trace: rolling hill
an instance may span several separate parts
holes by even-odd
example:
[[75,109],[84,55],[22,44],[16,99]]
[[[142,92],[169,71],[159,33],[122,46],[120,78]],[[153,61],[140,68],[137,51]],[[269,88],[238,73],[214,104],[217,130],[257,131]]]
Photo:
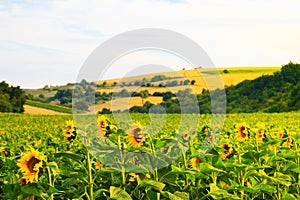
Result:
[[[120,92],[125,89],[129,91],[141,92],[147,90],[150,95],[145,101],[148,101],[153,104],[158,104],[162,102],[162,97],[156,96],[151,96],[156,92],[162,93],[164,92],[171,91],[175,93],[188,87],[192,89],[195,94],[200,94],[204,89],[208,89],[204,79],[213,79],[221,75],[223,81],[223,85],[227,87],[232,86],[247,80],[252,80],[263,75],[270,75],[280,70],[280,67],[228,67],[224,68],[218,68],[218,73],[213,69],[204,69],[200,68],[196,69],[159,73],[148,74],[131,77],[126,77],[124,78],[96,81],[96,92],[102,94],[107,94]],[[31,100],[44,102],[42,103],[44,104],[66,106],[70,110],[72,96],[69,94],[67,103],[63,102],[62,97],[54,98],[57,95],[58,91],[71,91],[75,85],[69,84],[64,86],[46,86],[42,89],[30,90],[26,90],[26,94],[30,96]],[[99,100],[95,106],[96,111],[100,111],[104,108],[115,110],[123,110],[128,109],[133,106],[142,106],[143,100],[140,96],[119,98],[112,100],[114,106],[111,108],[111,101]],[[31,108],[26,111],[28,113],[38,113]],[[47,107],[43,106],[42,109],[48,109]],[[36,106],[31,103],[30,106]]]

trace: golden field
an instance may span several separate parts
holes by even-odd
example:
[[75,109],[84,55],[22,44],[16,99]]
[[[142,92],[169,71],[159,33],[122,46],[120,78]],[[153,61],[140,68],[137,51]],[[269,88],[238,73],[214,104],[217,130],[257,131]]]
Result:
[[57,112],[52,110],[36,107],[28,105],[24,105],[25,112],[23,113],[28,114],[35,114],[50,115],[65,115],[66,113]]
[[[221,78],[224,87],[228,86],[235,85],[245,80],[252,80],[259,77],[263,75],[272,75],[275,71],[279,71],[280,67],[229,67],[227,68],[218,68],[217,71],[214,69],[199,69],[183,70],[171,72],[149,74],[131,77],[126,77],[121,79],[117,79],[103,80],[98,82],[99,86],[106,80],[106,87],[97,89],[97,92],[104,92],[108,93],[115,92],[119,92],[124,89],[128,90],[130,92],[139,92],[147,89],[150,94],[152,94],[155,92],[163,92],[170,91],[174,93],[184,89],[189,88],[196,94],[200,94],[203,89],[208,89],[206,81],[213,83],[210,89],[216,89],[220,85],[214,85],[215,80]],[[110,102],[100,103],[95,106],[96,111],[100,111],[104,108],[108,108],[112,110],[123,110],[128,109],[133,106],[142,106],[142,99],[139,97],[133,97],[131,98],[119,98]],[[149,80],[156,75],[164,75],[170,79],[162,81],[155,82],[151,82],[154,86],[150,87],[130,86],[123,86],[125,87],[118,86],[112,87],[112,83],[117,82],[119,86],[123,82],[127,84],[129,83],[134,84],[135,81],[145,78]],[[186,79],[191,81],[194,80],[196,81],[194,85],[180,85],[172,87],[158,87],[159,83],[164,83],[164,84],[168,81],[172,81],[177,80],[178,82],[186,80]],[[143,101],[148,101],[154,104],[162,103],[162,98],[156,97],[149,97]],[[224,73],[224,69],[228,71],[228,73]],[[113,106],[110,105],[113,103]]]
[[[138,92],[144,90],[148,90],[151,94],[155,92],[163,92],[171,90],[175,92],[182,89],[187,87],[185,86],[180,86],[165,88],[159,88],[158,85],[161,82],[166,83],[164,82],[176,80],[179,82],[186,79],[190,80],[195,80],[196,82],[194,86],[191,86],[195,93],[197,94],[201,93],[202,89],[207,89],[207,84],[206,86],[205,80],[213,80],[221,76],[222,81],[224,86],[228,86],[235,85],[245,80],[252,80],[260,76],[265,75],[272,75],[275,71],[279,71],[281,67],[277,67],[242,67],[220,68],[217,69],[219,73],[218,75],[214,69],[199,69],[183,70],[171,72],[157,73],[137,76],[131,77],[127,77],[120,79],[101,80],[97,84],[102,84],[105,80],[108,87],[96,89],[98,90],[96,91],[109,93],[112,92],[116,92],[120,91],[125,88],[115,86],[117,87],[109,87],[115,82],[119,83],[123,82],[128,83],[133,83],[138,80],[145,78],[149,80],[156,75],[166,75],[169,79],[169,80],[154,82],[153,81],[154,87],[146,87],[126,86],[126,90],[134,90]],[[223,70],[228,70],[229,73],[224,73]]]

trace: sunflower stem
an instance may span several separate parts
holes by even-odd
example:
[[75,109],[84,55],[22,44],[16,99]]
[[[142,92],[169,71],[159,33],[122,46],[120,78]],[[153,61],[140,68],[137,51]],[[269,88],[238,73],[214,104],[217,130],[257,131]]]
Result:
[[[46,168],[47,170],[48,182],[51,187],[53,187],[52,179],[51,174],[50,168],[47,166]],[[51,194],[49,198],[49,200],[53,200],[53,194]]]
[[[150,141],[150,145],[152,153],[154,156],[155,158],[156,156],[155,149],[154,145],[152,141]],[[159,182],[159,179],[157,167],[155,167],[154,172],[155,181]],[[160,193],[156,193],[157,197],[157,198],[155,199],[160,200]]]
[[118,143],[118,147],[120,151],[121,167],[121,172],[122,182],[122,186],[125,186],[126,182],[125,171],[124,164],[124,160],[122,148],[121,137],[119,136],[117,137]]
[[[186,168],[188,167],[188,166],[185,152],[183,147],[182,146],[181,144],[180,147],[183,159],[185,169]],[[189,184],[188,178],[186,174],[185,176],[185,180],[186,178],[185,183],[185,187],[183,188],[186,188]]]
[[87,158],[86,161],[88,172],[89,189],[89,198],[90,200],[94,200],[93,187],[93,181],[92,172],[92,168],[90,156],[88,149],[87,151],[87,156],[86,154]]

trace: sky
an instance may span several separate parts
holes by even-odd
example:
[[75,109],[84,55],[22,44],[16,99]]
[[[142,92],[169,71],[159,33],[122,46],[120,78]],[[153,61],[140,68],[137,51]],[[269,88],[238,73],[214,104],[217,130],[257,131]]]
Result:
[[[266,0],[262,1],[254,0],[135,0],[55,0],[51,1],[5,0],[0,0],[0,81],[4,80],[13,85],[19,85],[23,88],[40,88],[47,84],[52,85],[60,85],[75,81],[83,64],[92,51],[104,42],[117,35],[124,32],[142,28],[159,28],[171,30],[185,35],[200,45],[207,53],[217,67],[244,66],[280,66],[290,61],[299,62],[300,56],[300,0]],[[120,77],[139,66],[152,65],[162,65],[177,69],[189,67],[187,63],[173,55],[159,52],[146,51],[132,53],[120,58],[113,64],[102,78]]]

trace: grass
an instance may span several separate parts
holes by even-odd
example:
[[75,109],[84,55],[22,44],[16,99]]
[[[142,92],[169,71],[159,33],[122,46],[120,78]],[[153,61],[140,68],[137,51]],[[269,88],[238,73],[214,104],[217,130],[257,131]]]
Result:
[[26,106],[27,105],[40,108],[46,109],[54,111],[61,113],[65,113],[72,114],[73,112],[71,108],[68,108],[64,107],[51,104],[47,103],[38,102],[29,100],[27,100],[26,102]]

